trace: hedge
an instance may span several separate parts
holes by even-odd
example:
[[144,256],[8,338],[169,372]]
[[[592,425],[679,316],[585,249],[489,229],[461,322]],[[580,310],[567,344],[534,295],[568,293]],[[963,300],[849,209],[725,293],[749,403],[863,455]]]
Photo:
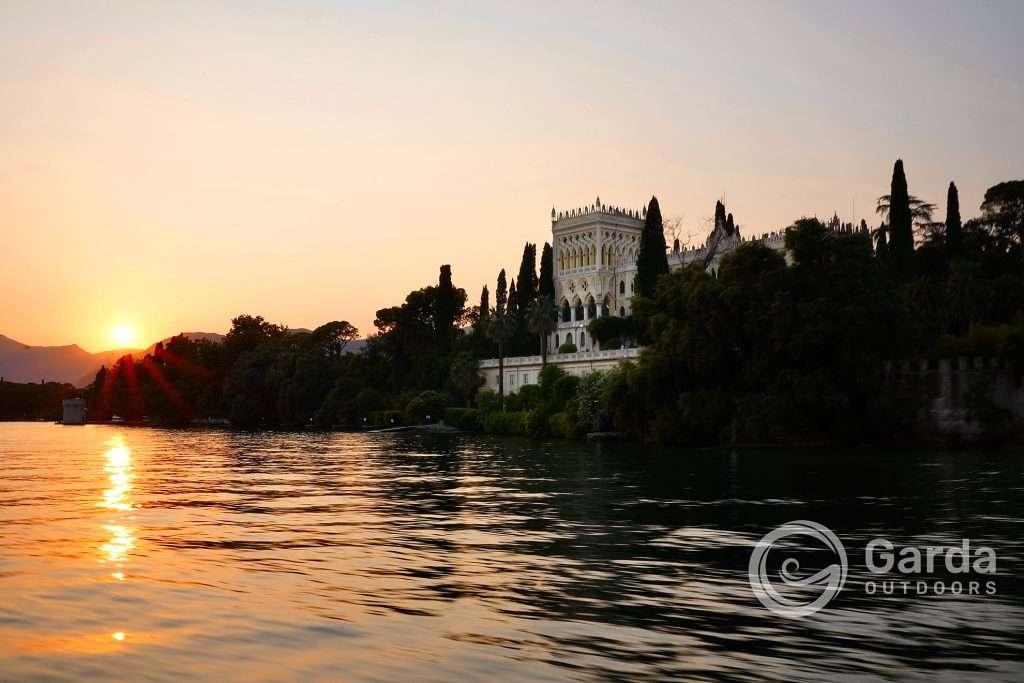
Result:
[[513,412],[504,412],[496,411],[487,414],[483,421],[483,427],[485,432],[489,434],[510,435],[526,435],[526,417],[527,413],[521,411]]

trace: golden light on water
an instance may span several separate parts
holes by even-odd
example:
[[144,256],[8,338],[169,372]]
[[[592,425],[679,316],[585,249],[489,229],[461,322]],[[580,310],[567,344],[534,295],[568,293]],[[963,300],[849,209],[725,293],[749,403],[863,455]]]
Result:
[[[104,470],[108,477],[109,487],[103,491],[102,499],[96,505],[118,513],[130,511],[133,506],[129,498],[135,476],[132,460],[132,453],[125,443],[123,437],[119,435],[108,441],[109,448],[104,455],[106,460]],[[102,554],[101,562],[107,562],[117,564],[119,571],[129,552],[134,546],[134,528],[124,523],[123,519],[115,518],[102,527],[110,536],[109,540],[100,547]],[[113,573],[114,578],[124,581],[124,572],[118,571]]]

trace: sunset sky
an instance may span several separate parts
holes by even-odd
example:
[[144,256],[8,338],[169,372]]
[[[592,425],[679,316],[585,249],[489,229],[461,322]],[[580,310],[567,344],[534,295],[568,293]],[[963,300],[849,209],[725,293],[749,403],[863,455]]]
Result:
[[957,181],[965,218],[975,215],[986,186],[1024,176],[1024,3],[763,3],[545,2],[541,3],[143,2],[66,3],[4,1],[0,12],[0,333],[33,345],[78,343],[92,352],[115,347],[114,331],[128,324],[143,344],[183,330],[226,331],[231,316],[248,311],[299,328],[345,318],[369,335],[376,309],[400,302],[408,290],[434,282],[439,264],[448,262],[473,303],[502,266],[515,271],[524,242],[550,239],[549,211],[601,200],[636,208],[656,193],[666,216],[683,218],[683,233],[698,243],[721,195],[746,235],[779,229],[803,214],[874,219],[874,199],[887,191],[893,160],[904,158],[911,192],[944,208],[947,182]]

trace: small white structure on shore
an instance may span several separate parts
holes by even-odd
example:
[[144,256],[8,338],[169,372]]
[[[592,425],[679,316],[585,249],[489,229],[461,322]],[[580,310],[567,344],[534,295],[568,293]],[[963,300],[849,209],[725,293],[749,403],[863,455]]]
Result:
[[63,399],[62,406],[62,416],[61,423],[65,425],[84,425],[86,418],[86,403],[84,399],[80,398]]

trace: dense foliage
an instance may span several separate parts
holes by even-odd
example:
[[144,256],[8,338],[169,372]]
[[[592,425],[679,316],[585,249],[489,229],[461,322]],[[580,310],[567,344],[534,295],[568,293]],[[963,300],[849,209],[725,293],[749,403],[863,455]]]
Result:
[[39,383],[13,383],[0,378],[0,420],[56,420],[61,416],[63,400],[80,394],[71,384],[51,382]]

